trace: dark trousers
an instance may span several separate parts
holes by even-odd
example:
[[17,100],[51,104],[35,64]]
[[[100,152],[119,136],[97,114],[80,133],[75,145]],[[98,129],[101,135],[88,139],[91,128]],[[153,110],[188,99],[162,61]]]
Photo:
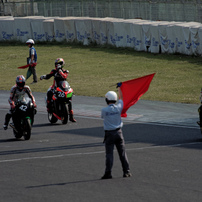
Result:
[[12,116],[11,110],[10,109],[9,113],[6,114],[5,119],[4,125],[8,125],[10,120]]
[[106,159],[106,167],[105,172],[107,173],[111,173],[112,168],[113,164],[113,155],[114,145],[116,146],[119,156],[122,166],[123,172],[125,173],[130,170],[129,168],[129,164],[127,156],[125,149],[125,144],[122,132],[122,129],[117,129],[119,130],[105,131],[105,141]]
[[[28,73],[27,71],[26,81],[31,75],[32,73],[33,75],[33,81],[36,82],[37,82],[36,66],[29,66]],[[29,56],[27,59],[27,64],[29,64],[31,60],[31,59]]]
[[33,75],[33,81],[36,82],[37,82],[37,77],[36,70],[36,66],[33,67],[31,66],[29,67],[31,72]]

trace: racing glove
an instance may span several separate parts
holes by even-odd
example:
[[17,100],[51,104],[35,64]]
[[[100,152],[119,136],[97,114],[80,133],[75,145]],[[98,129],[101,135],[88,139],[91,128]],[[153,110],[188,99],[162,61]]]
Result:
[[59,63],[56,67],[57,70],[61,70],[62,67]]
[[115,88],[121,87],[122,83],[123,82],[119,82],[118,84],[117,82],[117,87]]
[[34,108],[37,108],[37,106],[35,102],[33,102]]
[[14,102],[11,102],[10,105],[12,110],[16,109],[15,108],[15,106]]
[[42,80],[46,78],[46,75],[42,75],[40,78],[40,80]]

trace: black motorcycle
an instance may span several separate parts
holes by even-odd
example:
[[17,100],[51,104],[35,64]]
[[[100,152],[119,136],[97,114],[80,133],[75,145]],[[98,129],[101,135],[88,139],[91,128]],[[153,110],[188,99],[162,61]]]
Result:
[[69,110],[68,105],[72,97],[73,93],[73,89],[72,89],[67,81],[60,81],[57,88],[55,89],[53,89],[53,95],[51,101],[51,111],[48,112],[48,118],[51,123],[55,123],[59,120],[63,121],[62,122],[62,124],[67,124],[68,120],[68,116],[69,116],[68,112]]
[[16,106],[12,114],[12,117],[13,123],[9,124],[13,129],[14,136],[18,139],[22,137],[23,136],[25,140],[29,140],[31,136],[31,129],[34,122],[34,115],[36,114],[36,110],[33,105],[33,104],[29,98],[26,98],[22,101],[18,101],[16,104]]
[[201,104],[199,108],[198,109],[199,117],[199,121],[197,121],[197,123],[200,127],[201,135],[202,133],[202,89],[201,87],[201,91],[200,100]]
[[202,133],[202,102],[201,105],[198,109],[199,115],[199,121],[197,121],[197,123],[200,127],[201,135]]

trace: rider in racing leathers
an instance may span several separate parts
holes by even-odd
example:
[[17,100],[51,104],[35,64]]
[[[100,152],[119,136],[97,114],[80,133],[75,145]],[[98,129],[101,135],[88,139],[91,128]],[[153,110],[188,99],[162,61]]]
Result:
[[201,88],[200,101],[201,105],[200,106],[198,109],[199,117],[199,121],[197,121],[197,123],[200,127],[202,131],[202,90]]
[[12,116],[13,110],[15,109],[15,105],[18,100],[24,100],[26,93],[30,99],[31,99],[35,109],[37,107],[36,105],[34,96],[32,94],[31,90],[29,86],[25,85],[25,79],[23,75],[18,75],[16,79],[16,85],[14,85],[11,89],[10,93],[10,97],[9,97],[8,101],[10,105],[10,109],[8,113],[7,113],[5,117],[5,121],[3,126],[4,130],[7,130],[9,121]]
[[[40,78],[40,80],[45,79],[50,79],[53,75],[54,77],[54,81],[52,86],[48,89],[47,96],[47,111],[51,112],[51,101],[54,91],[54,89],[59,85],[57,84],[61,81],[65,81],[67,77],[69,72],[68,70],[64,70],[63,68],[65,64],[65,62],[63,58],[57,58],[55,61],[55,69],[52,69],[50,73],[45,75],[42,75]],[[76,121],[73,116],[73,113],[71,100],[70,100],[68,105],[69,109],[70,118],[68,119],[72,122],[76,122]]]

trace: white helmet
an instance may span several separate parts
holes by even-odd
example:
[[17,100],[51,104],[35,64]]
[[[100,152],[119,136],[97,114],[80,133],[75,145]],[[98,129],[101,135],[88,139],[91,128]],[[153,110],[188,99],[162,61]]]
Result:
[[34,40],[32,39],[28,39],[26,42],[26,44],[32,44],[33,45],[34,44]]
[[105,98],[109,101],[117,101],[117,96],[116,92],[112,91],[109,91],[105,94]]

